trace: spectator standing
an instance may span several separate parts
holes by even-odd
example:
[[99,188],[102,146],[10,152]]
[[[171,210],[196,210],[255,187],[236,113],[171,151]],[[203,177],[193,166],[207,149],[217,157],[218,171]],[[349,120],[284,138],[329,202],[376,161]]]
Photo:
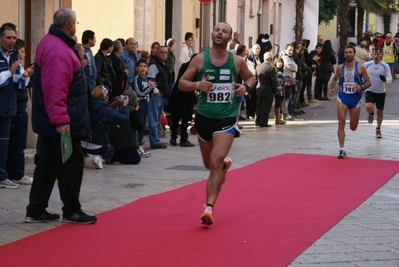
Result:
[[137,75],[136,70],[136,63],[141,58],[137,55],[138,43],[133,37],[131,37],[126,40],[126,44],[125,49],[122,54],[120,58],[124,63],[124,66],[128,73],[127,79],[127,83],[132,87],[133,87],[133,80],[136,75]]
[[303,49],[302,42],[300,41],[296,41],[292,43],[292,44],[294,48],[294,52],[292,55],[292,57],[298,68],[295,76],[296,82],[297,92],[295,92],[289,102],[289,106],[290,115],[292,116],[301,115],[305,113],[303,110],[299,100],[302,88],[303,80],[305,75],[307,71],[307,66],[303,58]]
[[165,63],[168,54],[167,47],[161,46],[157,51],[157,52],[153,59],[150,60],[147,76],[148,81],[152,81],[156,83],[156,87],[150,97],[149,106],[149,131],[150,147],[154,149],[164,149],[168,147],[165,144],[161,143],[158,134],[158,125],[160,125],[161,114],[164,108],[165,102],[169,97],[171,90],[171,83],[172,85],[169,69]]
[[319,45],[323,46],[324,42],[323,36],[321,35],[317,35],[317,44],[321,44]]
[[240,45],[240,33],[236,31],[237,32],[234,32],[233,36],[233,40],[231,41],[229,46],[229,50],[236,50],[237,45]]
[[[149,96],[153,91],[156,87],[156,83],[152,81],[148,81],[146,75],[148,70],[148,66],[147,59],[141,58],[137,63],[137,71],[138,75],[134,79],[133,85],[133,89],[137,95],[140,101],[140,107],[137,111],[137,117],[141,124],[146,125],[147,120],[149,113]],[[140,131],[139,129],[137,135],[138,147],[138,152],[141,157],[146,158],[151,156],[151,152],[146,151],[144,144],[144,126]]]
[[[11,118],[11,126],[7,162],[7,172],[10,180],[15,183],[19,184],[30,185],[32,182],[32,177],[25,176],[25,155],[24,151],[26,148],[27,137],[28,117],[26,110],[28,98],[28,89],[30,82],[29,76],[24,79],[18,77],[18,90],[16,90],[17,102],[17,114]],[[20,60],[24,60],[25,56],[25,43],[22,39],[17,39],[14,48],[14,50],[18,52],[18,56]],[[26,75],[33,75],[33,65],[26,70],[22,67],[22,63],[19,68],[19,72]]]
[[359,45],[356,47],[354,48],[356,49],[355,60],[356,61],[362,64],[373,59],[373,58],[370,52],[366,50],[370,47],[368,47],[368,43],[366,39],[362,39],[359,41]]
[[170,70],[172,83],[174,83],[175,79],[175,64],[176,60],[175,58],[174,51],[176,47],[176,40],[175,40],[171,38],[167,40],[166,45],[168,49],[168,54],[166,62]]
[[92,90],[96,85],[97,70],[94,57],[91,48],[95,46],[96,42],[96,37],[94,32],[90,30],[87,30],[83,32],[82,37],[82,43],[84,50],[85,55],[85,59],[87,59],[88,63],[84,68],[90,90]]
[[[246,104],[246,113],[247,119],[254,119],[257,101],[256,91],[255,89],[258,82],[256,71],[255,72],[255,80],[256,78],[255,86],[248,91],[245,98]],[[259,65],[264,62],[262,57],[260,57],[261,48],[259,44],[254,44],[252,47],[252,52],[249,54],[248,59],[249,61],[253,62],[254,66],[255,71],[258,64]]]
[[[281,57],[283,59],[284,63],[284,71],[285,81],[291,85],[287,86],[286,87],[286,92],[285,97],[282,103],[283,107],[282,110],[284,114],[285,120],[293,120],[293,111],[292,107],[289,107],[289,103],[294,94],[298,91],[295,78],[298,67],[293,58],[294,48],[295,47],[291,44],[287,44],[285,47],[283,54]],[[285,111],[285,107],[287,107],[287,111]],[[289,79],[290,81],[287,80]]]
[[326,40],[323,46],[322,50],[320,54],[319,64],[317,68],[316,73],[315,98],[318,100],[330,100],[327,95],[328,88],[328,84],[331,77],[331,75],[334,71],[334,66],[336,63],[336,58],[335,53],[332,48],[331,42],[330,40]]
[[[84,164],[83,153],[81,148],[80,139],[88,133],[88,87],[81,63],[74,53],[73,48],[75,41],[71,38],[76,32],[76,16],[74,10],[63,8],[54,13],[53,22],[49,29],[49,33],[45,35],[38,45],[35,56],[35,75],[32,99],[32,125],[34,132],[41,136],[41,153],[34,172],[34,177],[30,193],[25,222],[45,222],[58,221],[61,216],[45,211],[56,179],[63,204],[63,222],[83,224],[90,224],[95,222],[98,218],[86,214],[81,209],[79,198],[83,175]],[[72,154],[63,164],[60,142],[61,133],[71,136]],[[55,73],[58,75],[48,75],[48,73]]]
[[285,91],[284,87],[289,84],[284,83],[284,61],[280,58],[276,58],[273,67],[274,67],[276,71],[277,85],[277,89],[275,95],[274,108],[274,112],[275,124],[279,125],[283,125],[287,122],[281,119],[281,105],[284,98]]
[[127,81],[128,71],[126,70],[122,61],[120,58],[123,52],[123,49],[122,45],[119,40],[115,40],[113,43],[113,48],[112,52],[109,56],[110,61],[111,59],[113,69],[116,76],[116,82],[114,85],[114,89],[113,96],[121,95],[123,92],[127,85]]
[[193,54],[192,48],[192,44],[194,40],[194,34],[190,32],[186,32],[184,39],[185,41],[182,45],[179,56],[179,63],[180,65],[186,62],[188,62]]
[[268,127],[272,126],[268,123],[269,116],[274,98],[278,87],[278,82],[275,69],[272,64],[273,56],[269,51],[264,54],[264,62],[256,67],[256,73],[257,71],[259,85],[256,90],[257,96],[257,103],[256,110],[255,125],[261,127]]
[[156,55],[159,49],[160,45],[160,43],[156,41],[157,42],[154,42],[152,43],[150,48],[151,48],[149,57],[151,58],[149,59],[154,59],[152,58],[156,57]]
[[179,122],[180,124],[180,147],[193,147],[194,145],[188,140],[188,136],[187,132],[188,122],[193,119],[193,111],[194,107],[197,102],[196,95],[194,91],[190,92],[181,91],[178,86],[179,86],[179,80],[186,70],[188,66],[191,61],[197,54],[195,54],[191,57],[190,61],[182,64],[179,70],[177,81],[174,84],[173,88],[168,104],[168,110],[172,117],[171,126],[170,124],[171,135],[170,144],[177,147],[177,141]]
[[260,53],[260,57],[263,58],[264,58],[264,53],[268,52],[269,50],[270,52],[273,47],[272,44],[269,38],[271,37],[267,33],[265,34],[261,34],[259,35],[256,43],[260,45],[261,50]]
[[7,158],[12,117],[17,114],[17,100],[16,91],[20,82],[20,78],[25,79],[29,77],[29,72],[23,73],[21,75],[21,61],[18,56],[18,52],[13,49],[17,39],[16,32],[16,26],[10,23],[5,23],[0,29],[0,45],[1,49],[0,52],[0,187],[14,189],[18,188],[19,184],[12,182],[9,178],[6,167],[7,163]]
[[112,52],[113,48],[113,41],[105,37],[101,42],[99,52],[95,55],[95,59],[97,71],[96,85],[102,85],[107,86],[111,98],[116,95],[116,90],[114,90],[116,82],[116,75],[113,68],[112,63],[108,55]]
[[313,98],[312,95],[312,81],[313,73],[316,67],[316,63],[312,58],[308,50],[310,44],[310,40],[306,39],[302,39],[303,51],[303,57],[305,61],[307,68],[304,78],[300,96],[300,103],[302,107],[306,107],[310,105],[309,104],[305,102],[305,96],[304,98],[305,91],[306,91],[308,102]]

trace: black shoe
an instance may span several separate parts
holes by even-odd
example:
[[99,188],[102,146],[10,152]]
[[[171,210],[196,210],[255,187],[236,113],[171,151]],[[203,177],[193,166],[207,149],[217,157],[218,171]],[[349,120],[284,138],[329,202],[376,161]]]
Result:
[[185,143],[180,143],[180,147],[194,147],[195,145],[196,144],[192,144],[188,139]]
[[241,116],[239,116],[239,120],[241,121],[245,121],[247,119]]
[[153,149],[165,149],[168,147],[164,144],[160,143],[160,144],[152,146],[150,147]]
[[177,143],[175,138],[171,138],[169,142],[172,146],[177,146]]
[[271,125],[261,125],[258,127],[271,127]]
[[72,215],[68,216],[63,216],[62,221],[62,222],[67,223],[86,224],[92,224],[97,221],[97,218],[95,216],[89,215],[80,210]]
[[53,214],[46,211],[44,213],[39,216],[35,217],[31,217],[27,216],[25,217],[24,222],[29,223],[34,223],[53,222],[58,221],[60,218],[61,217],[57,214]]

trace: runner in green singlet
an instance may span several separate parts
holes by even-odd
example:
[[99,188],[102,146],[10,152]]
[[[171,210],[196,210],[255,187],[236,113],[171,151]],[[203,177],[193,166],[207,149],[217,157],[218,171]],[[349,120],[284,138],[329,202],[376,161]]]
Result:
[[[201,217],[201,224],[210,225],[213,223],[213,214],[214,206],[223,183],[226,177],[227,171],[232,164],[231,160],[227,155],[233,142],[235,132],[237,128],[235,97],[244,95],[255,83],[255,77],[248,68],[244,60],[240,57],[236,56],[231,52],[227,51],[227,45],[232,37],[232,29],[230,25],[224,22],[219,22],[214,28],[212,35],[213,46],[209,50],[199,54],[192,60],[188,68],[180,80],[179,85],[179,89],[183,91],[191,91],[198,90],[200,93],[195,120],[195,124],[203,160],[205,167],[211,171],[207,182],[205,210]],[[242,79],[244,84],[236,84],[238,74]]]

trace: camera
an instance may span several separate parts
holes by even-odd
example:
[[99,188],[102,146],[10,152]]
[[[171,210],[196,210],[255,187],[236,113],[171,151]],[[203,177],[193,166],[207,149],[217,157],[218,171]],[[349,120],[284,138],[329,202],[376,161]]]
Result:
[[115,97],[115,101],[119,102],[118,103],[119,105],[119,103],[123,105],[123,103],[127,98],[127,96],[123,95],[119,95]]
[[116,105],[116,110],[120,111],[122,108],[124,104],[124,102],[127,98],[127,96],[123,95],[119,95],[115,97]]

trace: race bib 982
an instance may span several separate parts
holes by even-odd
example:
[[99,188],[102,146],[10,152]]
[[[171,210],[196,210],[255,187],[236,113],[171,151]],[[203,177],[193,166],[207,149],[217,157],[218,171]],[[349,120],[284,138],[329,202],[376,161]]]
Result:
[[214,103],[228,103],[232,101],[232,97],[234,96],[233,85],[232,83],[215,83],[207,94],[207,102]]

